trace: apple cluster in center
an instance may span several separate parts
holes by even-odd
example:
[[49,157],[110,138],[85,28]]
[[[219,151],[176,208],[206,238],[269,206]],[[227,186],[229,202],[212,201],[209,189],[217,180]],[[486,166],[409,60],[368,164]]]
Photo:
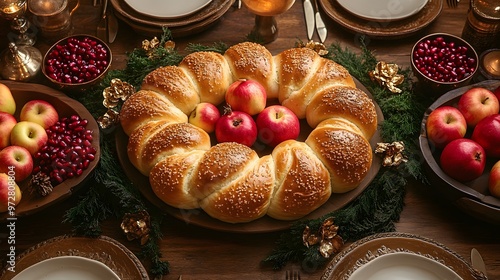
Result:
[[473,87],[460,96],[456,105],[443,105],[437,108],[428,115],[426,126],[427,137],[440,154],[439,159],[439,164],[444,173],[456,180],[462,182],[468,182],[479,178],[485,170],[487,159],[496,162],[491,169],[489,175],[488,188],[492,196],[500,198],[500,86],[492,91],[482,87]]
[[196,107],[190,114],[188,119],[190,123],[202,129],[208,133],[215,133],[216,140],[220,143],[225,142],[236,142],[251,147],[257,140],[269,146],[274,147],[283,141],[295,139],[299,136],[300,130],[300,123],[298,118],[291,110],[284,106],[280,105],[273,105],[266,107],[267,101],[267,93],[264,87],[258,81],[247,79],[241,79],[232,83],[228,88],[225,95],[225,103],[223,107],[219,108],[215,105],[210,103],[199,103]]

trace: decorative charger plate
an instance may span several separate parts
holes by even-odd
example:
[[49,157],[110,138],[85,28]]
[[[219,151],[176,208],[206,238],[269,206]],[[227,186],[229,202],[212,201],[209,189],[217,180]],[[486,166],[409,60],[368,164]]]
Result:
[[[66,256],[71,256],[85,258],[89,260],[97,261],[104,265],[118,276],[120,280],[150,280],[145,268],[136,256],[122,244],[112,238],[105,236],[101,236],[97,238],[80,237],[68,235],[63,235],[47,240],[36,245],[17,256],[15,266],[15,272],[11,272],[8,265],[4,268],[0,276],[0,280],[10,280],[15,276],[23,273],[23,271],[43,262],[50,259]],[[63,279],[76,280],[80,278],[68,277]],[[112,280],[116,278],[97,278],[101,279]],[[88,280],[93,280],[93,278],[84,278]]]
[[228,11],[234,1],[235,0],[212,0],[204,9],[185,17],[177,19],[159,19],[146,16],[135,11],[122,0],[109,0],[115,9],[117,17],[122,20],[138,33],[150,36],[156,36],[162,33],[162,27],[168,27],[174,37],[179,37],[188,36],[205,30],[214,24],[222,16]]
[[41,280],[45,279],[56,280],[100,280],[104,279],[111,280],[120,280],[120,278],[109,268],[101,262],[84,257],[72,256],[61,256],[47,259],[31,266],[22,271],[11,280]]
[[[377,234],[358,240],[337,254],[328,265],[320,280],[355,280],[364,279],[369,280],[413,279],[418,280],[422,279],[437,280],[451,279],[460,280],[471,280],[486,279],[485,275],[473,268],[469,262],[455,252],[443,245],[431,239],[412,234],[394,232]],[[404,277],[397,278],[400,272],[405,272]],[[378,278],[381,274],[384,278]]]
[[378,22],[376,21],[363,19],[345,10],[337,1],[329,0],[318,0],[327,15],[340,25],[354,33],[368,36],[372,38],[383,39],[393,39],[407,37],[426,27],[434,21],[439,15],[442,9],[443,0],[429,0],[425,6],[417,13],[413,15],[400,20],[388,22]]
[[189,15],[202,9],[208,5],[213,0],[166,0],[124,0],[129,6],[138,12],[148,16],[155,17],[162,19],[166,19],[177,18]]
[[[71,196],[73,192],[83,186],[86,180],[98,164],[100,158],[99,131],[98,125],[91,113],[81,103],[56,90],[46,86],[37,84],[16,82],[5,80],[1,80],[0,82],[6,85],[11,91],[16,102],[16,119],[19,119],[19,114],[22,107],[27,101],[35,99],[41,99],[49,102],[56,108],[60,117],[69,116],[76,114],[82,118],[88,120],[87,129],[93,130],[93,136],[92,145],[96,150],[95,158],[83,172],[80,176],[67,179],[60,184],[53,187],[53,191],[49,195],[42,197],[36,193],[29,190],[28,186],[30,177],[19,183],[18,184],[22,192],[22,198],[19,204],[15,208],[15,216],[19,217],[29,215],[37,212],[56,203],[64,200]],[[0,213],[0,219],[4,220],[14,217],[8,212]]]
[[369,1],[363,0],[337,0],[338,3],[346,10],[350,12],[354,15],[367,20],[386,22],[387,21],[393,21],[403,19],[413,15],[417,13],[427,4],[428,0],[401,0],[397,1],[389,0],[373,0]]
[[[116,132],[115,136],[117,152],[120,163],[126,174],[133,184],[144,196],[149,201],[154,205],[165,212],[187,223],[219,231],[245,233],[256,233],[273,232],[288,229],[294,221],[281,221],[265,216],[259,219],[246,223],[227,223],[213,218],[200,209],[189,210],[172,207],[168,205],[158,198],[152,190],[149,182],[149,178],[143,175],[133,166],[128,157],[127,152],[128,137],[120,127]],[[354,200],[367,188],[378,172],[381,166],[381,158],[374,154],[372,165],[367,175],[358,187],[351,191],[341,194],[332,194],[329,200],[319,208],[302,219],[313,219],[318,218],[331,212],[342,208]],[[301,127],[301,134],[297,140],[305,140],[311,130],[309,126],[302,120]],[[372,149],[381,141],[380,131],[378,130],[370,141]],[[377,112],[377,118],[379,124],[383,122],[383,115],[378,105],[374,101]],[[356,85],[371,97],[370,93],[360,82],[355,79]]]

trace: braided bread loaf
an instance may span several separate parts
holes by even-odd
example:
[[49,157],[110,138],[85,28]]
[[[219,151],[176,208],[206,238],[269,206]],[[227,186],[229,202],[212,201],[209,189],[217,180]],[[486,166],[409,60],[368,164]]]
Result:
[[[169,66],[158,68],[146,76],[140,90],[131,96],[123,105],[120,116],[121,125],[129,138],[127,150],[130,161],[143,174],[149,177],[152,190],[163,201],[171,206],[183,209],[201,208],[212,217],[230,223],[248,222],[266,215],[279,220],[291,220],[301,218],[324,204],[333,193],[344,193],[357,187],[366,175],[372,164],[372,151],[369,141],[377,129],[377,114],[373,103],[366,93],[356,87],[352,77],[345,68],[307,48],[295,48],[284,51],[273,57],[265,47],[258,44],[246,42],[231,46],[223,55],[213,52],[197,52],[187,55],[178,66]],[[226,90],[230,84],[239,79],[253,79],[262,84],[267,92],[268,98],[276,100],[293,111],[299,118],[306,119],[312,130],[305,141],[288,140],[277,145],[270,154],[259,156],[252,148],[236,143],[211,143],[211,138],[205,131],[188,123],[187,117],[201,101],[218,105],[223,103]]]

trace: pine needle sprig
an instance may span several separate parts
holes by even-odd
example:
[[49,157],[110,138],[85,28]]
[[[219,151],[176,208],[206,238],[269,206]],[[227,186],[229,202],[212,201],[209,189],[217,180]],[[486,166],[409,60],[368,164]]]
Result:
[[213,51],[222,54],[230,47],[225,43],[221,42],[217,42],[210,45],[212,46],[207,46],[202,44],[198,44],[190,43],[187,45],[186,50],[190,53],[202,51]]

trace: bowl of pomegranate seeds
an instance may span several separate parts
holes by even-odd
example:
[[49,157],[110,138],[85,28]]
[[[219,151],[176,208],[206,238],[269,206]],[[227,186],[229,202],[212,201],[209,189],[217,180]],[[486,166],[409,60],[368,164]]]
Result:
[[411,66],[414,74],[422,85],[423,88],[428,88],[432,96],[435,94],[439,95],[456,88],[465,86],[469,84],[476,73],[478,68],[478,55],[472,46],[467,42],[461,38],[450,34],[442,33],[434,33],[426,36],[417,41],[413,47],[411,53]]
[[44,57],[42,67],[42,72],[46,78],[50,80],[55,87],[62,90],[75,91],[79,91],[87,89],[99,82],[105,75],[109,69],[112,61],[112,54],[108,45],[97,37],[86,35],[73,35],[60,40],[50,47]]

